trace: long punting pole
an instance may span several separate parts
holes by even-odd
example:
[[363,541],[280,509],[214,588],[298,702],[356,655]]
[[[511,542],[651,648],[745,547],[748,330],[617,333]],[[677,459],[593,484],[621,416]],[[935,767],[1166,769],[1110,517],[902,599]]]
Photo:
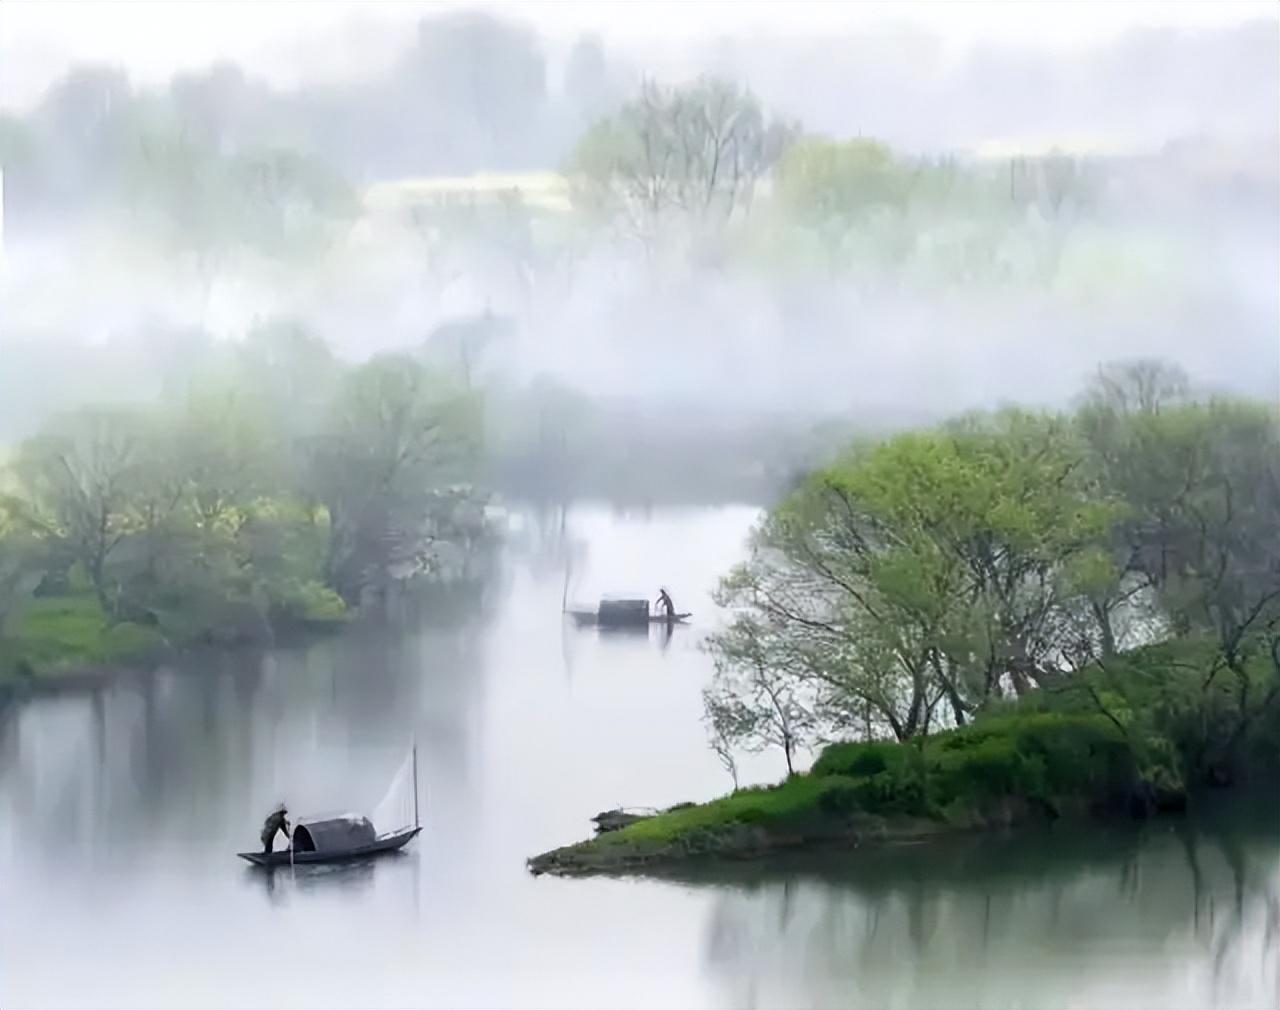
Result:
[[413,754],[413,778],[414,798],[415,820],[415,828],[420,827],[419,810],[418,785],[417,774],[417,750],[415,741],[412,752]]

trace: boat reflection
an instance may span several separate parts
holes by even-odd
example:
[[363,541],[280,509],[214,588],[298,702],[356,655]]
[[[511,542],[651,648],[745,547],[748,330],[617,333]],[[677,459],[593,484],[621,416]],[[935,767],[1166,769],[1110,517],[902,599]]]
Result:
[[409,852],[396,852],[373,857],[336,863],[300,864],[260,868],[246,867],[246,879],[255,881],[247,886],[262,886],[265,894],[272,903],[280,903],[291,892],[302,894],[336,893],[354,896],[371,891],[380,872],[396,875],[406,874],[412,878],[412,886],[408,888],[416,897],[418,873],[416,854]]

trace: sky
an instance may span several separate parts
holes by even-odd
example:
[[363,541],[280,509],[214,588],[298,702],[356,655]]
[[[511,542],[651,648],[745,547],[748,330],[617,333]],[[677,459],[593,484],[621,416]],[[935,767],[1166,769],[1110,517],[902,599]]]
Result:
[[887,25],[916,27],[939,35],[953,53],[978,43],[1057,48],[1090,45],[1136,27],[1157,26],[1189,30],[1277,16],[1278,6],[1270,0],[1151,2],[1147,0],[992,0],[820,2],[809,0],[710,2],[706,0],[597,2],[541,0],[472,3],[374,0],[3,0],[0,4],[0,105],[11,108],[28,107],[71,63],[91,61],[123,65],[138,82],[163,81],[175,71],[231,58],[279,85],[367,73],[403,41],[402,29],[427,14],[461,8],[484,9],[533,24],[553,45],[589,31],[622,48],[682,44],[724,36],[775,34],[810,35],[870,31]]

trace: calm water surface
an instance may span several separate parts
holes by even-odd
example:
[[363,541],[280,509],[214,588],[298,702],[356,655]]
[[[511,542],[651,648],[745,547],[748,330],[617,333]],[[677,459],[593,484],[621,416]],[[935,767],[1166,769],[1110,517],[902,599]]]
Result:
[[[662,805],[721,793],[730,783],[704,742],[699,695],[711,672],[695,627],[632,636],[565,629],[559,618],[568,548],[573,555],[570,598],[663,585],[706,626],[714,620],[709,589],[740,553],[754,510],[724,507],[628,514],[582,508],[560,523],[516,522],[499,583],[476,615],[454,626],[401,635],[367,629],[304,649],[202,662],[91,693],[37,700],[0,712],[0,1006],[393,1006],[1268,1007],[1280,1005],[1280,830],[1272,797],[1236,800],[1197,819],[1123,830],[1028,835],[890,852],[812,856],[661,881],[531,879],[522,866],[527,855],[588,835],[590,814],[614,805]],[[280,797],[294,810],[373,809],[413,737],[419,741],[425,832],[403,855],[365,865],[261,874],[233,856],[254,845],[263,814]],[[747,765],[747,779],[778,778],[782,761],[768,754]]]

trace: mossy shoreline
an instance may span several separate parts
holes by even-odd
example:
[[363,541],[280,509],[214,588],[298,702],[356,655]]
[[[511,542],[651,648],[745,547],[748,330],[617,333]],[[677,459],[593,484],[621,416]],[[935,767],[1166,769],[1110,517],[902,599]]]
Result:
[[293,620],[262,624],[248,632],[244,626],[232,622],[212,632],[189,634],[133,622],[109,623],[94,597],[82,593],[38,599],[20,614],[12,633],[0,640],[0,702],[12,698],[92,687],[114,680],[144,675],[163,665],[172,664],[188,656],[210,651],[301,645],[340,631],[351,622],[347,614],[340,620]]
[[[758,859],[790,849],[907,844],[955,835],[1049,824],[1131,820],[1187,810],[1190,797],[1208,789],[1273,783],[1280,772],[1280,698],[1268,657],[1258,656],[1234,679],[1205,675],[1220,669],[1206,643],[1175,641],[1141,648],[1085,669],[1061,685],[993,704],[964,726],[901,742],[885,740],[837,743],[826,746],[810,770],[772,786],[745,788],[701,804],[683,804],[649,816],[611,820],[621,826],[595,838],[535,855],[526,863],[533,874],[583,875],[665,872],[684,863]],[[1243,709],[1237,691],[1245,683],[1255,704]]]
[[1186,809],[1188,799],[1181,766],[1152,758],[1152,751],[1101,715],[1017,710],[910,743],[878,742],[834,744],[825,749],[811,770],[771,787],[743,789],[707,803],[672,808],[583,842],[545,852],[527,861],[531,873],[569,876],[658,872],[687,861],[760,859],[787,850],[919,843],[948,836],[1058,822],[1086,823],[1092,819],[1140,819]]
[[[1021,828],[1049,825],[1060,819],[1061,811],[1051,813],[1037,804],[1013,799],[976,814],[966,823],[919,817],[865,814],[843,817],[819,814],[810,817],[768,824],[747,824],[735,821],[679,834],[667,840],[609,834],[546,852],[527,860],[530,873],[570,877],[602,875],[662,875],[689,863],[760,861],[779,854],[804,851],[857,850],[921,844],[991,833],[1007,834]],[[1074,825],[1128,819],[1134,815],[1119,810],[1077,807],[1070,811],[1070,820]]]

